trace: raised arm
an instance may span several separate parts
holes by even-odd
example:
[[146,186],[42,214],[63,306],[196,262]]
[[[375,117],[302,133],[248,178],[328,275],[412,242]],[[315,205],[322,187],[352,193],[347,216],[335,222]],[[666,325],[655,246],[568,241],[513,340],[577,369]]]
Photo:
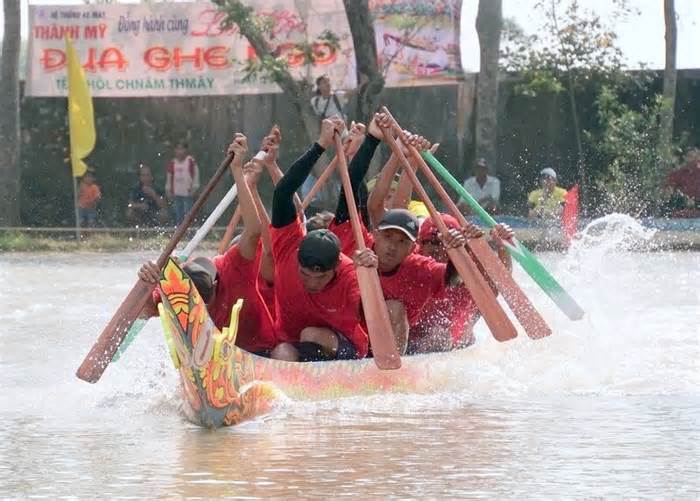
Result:
[[393,153],[382,169],[379,177],[372,191],[370,192],[367,203],[367,207],[372,226],[376,226],[383,216],[386,210],[385,203],[386,198],[389,194],[394,177],[400,165],[397,157]]
[[[369,129],[361,145],[349,165],[349,174],[353,195],[357,203],[361,198],[359,190],[364,178],[366,175],[371,161],[376,149],[381,141],[382,133],[379,124],[385,127],[390,126],[390,118],[382,113],[377,113],[370,123]],[[341,189],[337,209],[336,207],[335,220],[336,224],[341,224],[349,220],[349,213],[345,198],[343,189]]]
[[[402,169],[397,189],[392,200],[392,208],[401,208],[406,209],[411,201],[413,188],[410,178]],[[430,145],[429,141],[421,137],[420,145],[412,144],[420,151],[427,149],[433,154],[439,146],[439,143],[437,143]],[[410,157],[408,154],[407,156],[410,161]],[[416,167],[412,165],[415,171]]]
[[254,199],[243,171],[243,162],[248,150],[247,139],[243,134],[237,133],[232,143],[228,149],[229,153],[233,152],[235,155],[231,165],[231,171],[238,189],[239,206],[241,209],[244,228],[238,246],[241,256],[249,261],[255,259],[257,248],[261,233],[261,225]]
[[[269,174],[274,186],[276,186],[279,181],[284,175],[277,162],[282,136],[279,126],[274,125],[269,135],[264,138],[261,145],[260,151],[256,157],[262,162]],[[294,203],[299,214],[303,214],[303,209],[301,200],[295,192],[294,199]]]
[[309,150],[296,160],[275,187],[273,198],[272,217],[271,225],[278,229],[292,223],[296,217],[296,210],[294,204],[294,194],[299,189],[310,173],[313,167],[323,153],[333,142],[333,135],[336,131],[340,131],[344,125],[341,119],[323,119],[321,127],[321,132],[318,140]]

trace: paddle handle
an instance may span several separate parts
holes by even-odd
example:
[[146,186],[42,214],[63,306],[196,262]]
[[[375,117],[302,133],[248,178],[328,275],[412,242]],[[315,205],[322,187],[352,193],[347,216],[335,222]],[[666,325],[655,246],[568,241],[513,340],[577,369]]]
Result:
[[302,209],[305,210],[310,204],[313,199],[327,181],[332,174],[335,170],[338,162],[338,157],[334,157],[334,158],[321,175],[317,180],[311,189],[307,194],[302,202]]
[[220,218],[225,211],[235,199],[239,188],[234,184],[228,191],[200,228],[197,231],[185,248],[180,254],[180,261],[186,261]]
[[228,248],[233,238],[234,233],[236,228],[240,222],[242,217],[241,209],[238,206],[234,211],[230,220],[227,226],[223,236],[220,242],[217,250],[219,254],[224,254]]
[[340,175],[346,200],[352,229],[358,251],[366,248],[363,235],[359,215],[352,190],[352,186],[349,176],[346,158],[342,148],[342,142],[340,137],[337,133],[335,136],[336,157],[339,168]]
[[431,167],[440,173],[443,178],[453,189],[459,193],[460,197],[466,201],[470,207],[482,220],[487,227],[492,228],[498,224],[487,211],[481,207],[477,200],[471,195],[464,188],[429,151],[424,151],[419,154],[428,162]]
[[[77,377],[87,382],[94,383],[100,379],[131,326],[138,316],[155,288],[155,284],[153,284],[138,280],[98,338],[76,372]],[[233,158],[233,153],[226,156],[217,169],[214,175],[209,181],[193,206],[159,257],[156,264],[161,269],[193,221],[196,215],[228,168]]]
[[[393,334],[393,330],[376,269],[361,266],[357,266],[356,271],[364,313],[374,359],[377,367],[384,370],[401,368],[401,360]],[[335,134],[335,143],[337,164],[349,213],[351,225],[358,251],[366,249],[359,216],[356,206],[348,171],[347,163],[340,136]]]

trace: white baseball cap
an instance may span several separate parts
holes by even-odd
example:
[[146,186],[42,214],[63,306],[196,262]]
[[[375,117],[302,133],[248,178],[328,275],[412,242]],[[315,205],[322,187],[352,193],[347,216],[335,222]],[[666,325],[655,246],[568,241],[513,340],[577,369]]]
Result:
[[557,175],[554,169],[547,167],[549,168],[545,168],[540,171],[540,176],[547,176],[551,177],[555,179],[557,178]]

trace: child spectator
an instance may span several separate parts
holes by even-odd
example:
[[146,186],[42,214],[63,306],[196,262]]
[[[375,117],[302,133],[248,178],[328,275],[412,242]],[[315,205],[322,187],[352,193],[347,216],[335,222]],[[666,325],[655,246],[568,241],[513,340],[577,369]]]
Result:
[[194,196],[200,185],[198,167],[193,157],[188,154],[188,145],[185,141],[180,141],[175,144],[174,157],[167,165],[166,186],[166,194],[168,198],[173,201],[175,213],[175,222],[177,226],[183,221],[185,216],[191,210],[194,200]]
[[94,169],[87,169],[80,182],[79,188],[78,207],[80,226],[94,228],[96,225],[96,206],[101,197],[101,192],[100,188],[96,183]]

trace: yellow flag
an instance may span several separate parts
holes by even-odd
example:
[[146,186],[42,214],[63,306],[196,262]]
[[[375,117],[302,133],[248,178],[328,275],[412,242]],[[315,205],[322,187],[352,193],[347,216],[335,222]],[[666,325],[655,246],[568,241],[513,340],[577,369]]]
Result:
[[80,177],[85,173],[87,166],[82,159],[88,156],[94,148],[96,137],[92,99],[83,68],[80,63],[70,38],[66,37],[67,70],[68,80],[68,105],[71,161],[73,177]]

